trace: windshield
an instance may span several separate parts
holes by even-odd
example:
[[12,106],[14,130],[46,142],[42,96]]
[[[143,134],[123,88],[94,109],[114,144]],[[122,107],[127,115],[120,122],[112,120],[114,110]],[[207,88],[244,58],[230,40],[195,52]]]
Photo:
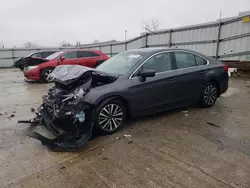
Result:
[[127,73],[139,60],[143,58],[144,57],[140,55],[135,52],[123,52],[105,61],[96,68],[97,70],[108,73],[113,74],[123,75]]
[[46,59],[51,60],[57,57],[64,52],[56,52],[50,55],[51,56],[46,57]]

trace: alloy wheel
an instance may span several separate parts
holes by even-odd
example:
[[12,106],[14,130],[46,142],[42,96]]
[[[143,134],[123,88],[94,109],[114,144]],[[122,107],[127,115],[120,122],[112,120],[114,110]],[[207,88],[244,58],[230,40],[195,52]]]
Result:
[[45,78],[47,82],[52,82],[53,81],[53,77],[49,75],[51,74],[50,73],[53,71],[51,70],[47,70],[49,71],[46,71],[44,75],[45,75]]
[[205,104],[208,104],[206,105],[210,106],[216,101],[217,97],[217,89],[214,85],[210,84],[212,85],[208,85],[204,91],[203,99]]
[[99,124],[102,128],[103,129],[109,132],[111,132],[116,129],[122,124],[124,116],[122,108],[116,104],[108,104],[100,111],[98,119],[99,123]]

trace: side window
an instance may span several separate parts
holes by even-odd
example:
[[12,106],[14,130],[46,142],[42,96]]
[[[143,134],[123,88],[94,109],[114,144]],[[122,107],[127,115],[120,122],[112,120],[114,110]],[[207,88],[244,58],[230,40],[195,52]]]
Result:
[[142,68],[145,69],[150,69],[155,71],[156,73],[163,72],[167,71],[172,70],[172,66],[170,53],[162,53],[157,55],[156,55],[151,58],[146,62],[143,64]]
[[193,54],[185,52],[174,52],[177,66],[178,69],[192,67],[196,66],[195,58]]
[[80,58],[91,57],[95,57],[99,56],[99,55],[93,52],[87,51],[78,51],[78,57]]
[[198,66],[203,65],[207,65],[207,60],[204,59],[198,56],[195,56],[196,63]]
[[63,57],[65,57],[65,59],[72,59],[77,58],[77,52],[75,51],[71,51],[73,52],[68,52],[64,54],[63,53]]
[[41,58],[42,57],[40,53],[36,53],[31,56],[32,57],[37,58]]

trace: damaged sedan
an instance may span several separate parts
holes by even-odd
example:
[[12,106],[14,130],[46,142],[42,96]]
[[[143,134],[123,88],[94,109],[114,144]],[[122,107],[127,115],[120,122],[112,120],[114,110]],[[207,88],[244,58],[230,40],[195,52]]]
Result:
[[62,65],[55,68],[51,75],[54,81],[54,85],[43,98],[43,102],[36,113],[36,118],[29,121],[20,121],[20,123],[29,123],[43,125],[54,133],[57,137],[53,139],[49,139],[37,133],[31,133],[30,136],[39,140],[51,149],[58,151],[71,151],[81,147],[90,139],[93,130],[108,134],[113,133],[122,127],[126,119],[137,116],[140,116],[174,108],[182,107],[197,102],[204,107],[211,107],[216,101],[219,96],[227,90],[228,86],[228,78],[227,67],[220,62],[193,51],[176,49],[156,48],[145,48],[147,49],[130,50],[119,54],[104,62],[95,69],[76,65]]

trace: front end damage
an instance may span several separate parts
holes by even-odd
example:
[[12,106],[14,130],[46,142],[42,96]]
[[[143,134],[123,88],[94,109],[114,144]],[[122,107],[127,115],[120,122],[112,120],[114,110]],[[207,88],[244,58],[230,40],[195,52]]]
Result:
[[43,102],[36,112],[36,118],[26,121],[19,121],[19,123],[29,123],[33,126],[36,125],[40,125],[44,126],[54,134],[57,138],[50,139],[36,132],[30,133],[28,135],[36,139],[40,140],[42,144],[55,151],[72,151],[81,147],[91,138],[94,124],[93,121],[93,114],[95,106],[84,101],[85,96],[92,88],[107,84],[115,81],[117,77],[98,72],[94,69],[86,68],[88,67],[66,65],[64,66],[58,66],[51,74],[54,78],[54,85],[43,98]]

